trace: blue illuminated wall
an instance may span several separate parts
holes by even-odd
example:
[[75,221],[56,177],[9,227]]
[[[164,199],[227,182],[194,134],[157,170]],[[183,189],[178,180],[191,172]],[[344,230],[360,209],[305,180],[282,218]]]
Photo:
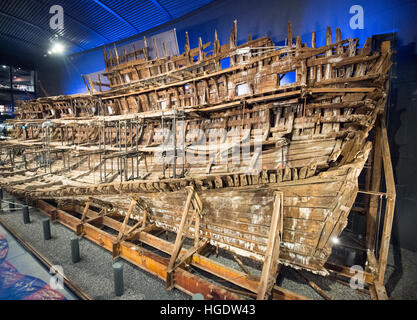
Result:
[[[234,19],[238,19],[238,43],[246,42],[249,32],[255,38],[268,34],[276,44],[282,44],[287,35],[287,21],[293,22],[293,36],[301,35],[304,42],[310,43],[310,32],[316,30],[318,45],[324,45],[326,27],[331,26],[333,30],[333,39],[335,39],[335,28],[340,26],[343,37],[359,37],[361,47],[367,37],[377,34],[397,32],[398,38],[396,74],[392,84],[388,118],[388,129],[397,189],[397,202],[393,230],[393,242],[403,247],[417,251],[417,159],[417,56],[416,52],[417,32],[417,0],[360,0],[348,1],[326,0],[299,0],[281,1],[259,0],[219,0],[186,16],[180,20],[175,20],[151,32],[156,33],[176,28],[180,51],[183,51],[185,40],[185,32],[188,31],[192,48],[198,45],[198,37],[202,36],[203,42],[213,41],[214,29],[216,29],[221,43],[227,43]],[[61,60],[42,69],[40,77],[45,87],[49,88],[49,94],[70,93],[77,93],[85,90],[80,74],[93,72],[104,68],[102,49],[98,49],[65,58],[65,64]],[[364,9],[365,24],[363,30],[352,30],[349,26],[350,15],[349,8],[353,5],[361,5]]]
[[42,65],[38,66],[38,77],[40,80],[48,95],[72,94],[83,93],[87,91],[81,76],[81,74],[87,74],[105,69],[103,51],[102,49],[97,49],[65,57],[49,57],[43,61]]

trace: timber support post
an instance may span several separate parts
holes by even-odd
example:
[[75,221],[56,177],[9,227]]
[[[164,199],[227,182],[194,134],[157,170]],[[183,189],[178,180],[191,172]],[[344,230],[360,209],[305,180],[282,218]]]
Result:
[[[202,210],[202,203],[200,199],[192,186],[187,186],[186,189],[188,193],[181,220],[178,230],[174,246],[167,269],[167,288],[171,290],[174,286],[174,275],[175,269],[183,264],[187,260],[192,257],[192,255],[203,248],[207,242],[203,240],[201,242],[199,238],[200,228],[199,230],[200,222],[200,217]],[[178,259],[182,248],[186,238],[186,236],[191,226],[193,221],[195,222],[194,227],[194,246],[189,249]],[[189,215],[191,204],[193,205],[193,212]],[[189,220],[187,224],[187,219]]]
[[[380,246],[375,248],[373,243],[379,236],[376,226],[367,223],[366,237],[367,241],[367,272],[371,273],[373,277],[373,281],[371,281],[369,290],[372,299],[383,300],[389,299],[384,285],[385,274],[391,236],[396,197],[395,183],[391,159],[386,126],[382,116],[376,122],[376,129],[374,156],[374,160],[372,166],[372,171],[371,192],[379,193],[378,191],[381,183],[381,178],[384,177],[386,188],[386,192],[380,193],[381,201],[378,206],[378,196],[372,196],[370,200],[369,209],[367,218],[376,222],[378,208],[382,211],[382,198],[386,199],[385,211],[382,217],[382,212],[379,213],[381,220],[383,216],[383,226]],[[373,198],[377,199],[373,203]]]
[[[374,145],[373,152],[371,173],[370,180],[370,191],[379,191],[380,187],[381,180],[382,164],[382,138],[381,127],[379,126],[377,121],[374,134]],[[375,246],[375,237],[377,220],[378,202],[378,195],[371,195],[369,201],[366,219],[366,246],[368,250],[374,250]]]
[[91,203],[90,198],[86,203],[83,211],[80,223],[76,226],[76,232],[77,236],[83,236],[84,232],[83,229],[83,225],[87,216],[88,211]]
[[[0,143],[0,185],[8,194],[32,200],[55,221],[61,223],[85,238],[108,250],[114,258],[122,258],[151,273],[166,283],[168,289],[175,287],[189,294],[200,293],[207,299],[239,298],[245,296],[266,299],[271,297],[305,299],[275,285],[282,264],[323,274],[331,271],[327,262],[337,238],[347,226],[348,216],[358,191],[358,178],[365,165],[371,146],[368,138],[374,127],[374,152],[366,180],[365,192],[370,203],[358,203],[357,213],[366,213],[366,243],[358,242],[357,250],[367,249],[368,259],[363,280],[371,290],[371,297],[385,298],[384,280],[395,201],[395,190],[383,113],[389,92],[389,70],[392,64],[390,41],[385,41],[374,51],[370,37],[360,49],[357,39],[344,39],[338,27],[334,43],[331,28],[327,26],[325,46],[317,46],[315,30],[311,35],[311,47],[298,36],[289,22],[286,46],[278,46],[267,36],[253,40],[251,35],[246,44],[237,46],[237,21],[234,22],[228,43],[221,45],[215,32],[213,51],[199,38],[199,46],[191,49],[187,33],[184,54],[168,56],[165,43],[162,57],[154,40],[156,59],[150,58],[145,38],[143,50],[123,51],[116,48],[105,55],[107,86],[99,76],[83,75],[83,80],[90,94],[53,97],[18,103],[16,118],[9,121],[14,127],[9,138]],[[237,270],[210,258],[212,248],[230,251],[242,270]],[[200,270],[243,290],[210,283],[198,275]],[[336,273],[351,280],[349,266],[342,266]],[[169,241],[168,232],[176,232],[175,242]],[[387,192],[379,192],[382,185],[387,185]],[[307,282],[318,291],[317,287],[307,277]],[[200,197],[204,200],[204,217]],[[261,273],[252,273],[252,267]]]
[[381,118],[380,124],[382,131],[382,156],[384,169],[384,173],[387,191],[387,201],[385,210],[384,223],[382,233],[381,245],[379,253],[378,277],[377,280],[380,285],[384,286],[384,280],[391,235],[393,220],[395,206],[396,196],[395,183],[388,141],[387,130],[385,124]]
[[118,236],[112,245],[112,250],[113,258],[115,259],[119,257],[120,253],[120,243],[125,235],[125,231],[130,217],[135,206],[136,206],[137,202],[136,200],[132,199],[128,210],[126,214],[123,222],[119,230]]
[[264,263],[263,265],[260,282],[257,294],[257,299],[262,300],[266,299],[275,284],[276,279],[279,268],[279,258],[280,246],[283,229],[283,193],[276,191],[275,196],[272,217]]

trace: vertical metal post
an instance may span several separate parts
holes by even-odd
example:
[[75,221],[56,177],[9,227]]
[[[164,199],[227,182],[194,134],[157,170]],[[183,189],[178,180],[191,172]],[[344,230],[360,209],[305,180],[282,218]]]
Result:
[[120,156],[118,156],[118,161],[120,164],[119,163],[120,171],[120,181],[123,182],[123,166],[122,157]]
[[113,147],[112,136],[113,127],[111,124],[110,130],[111,128],[110,133],[110,147],[112,148]]
[[125,151],[127,154],[127,122],[125,119],[124,123],[125,133],[124,143],[125,141]]
[[162,154],[162,163],[163,161],[162,166],[163,176],[165,179],[165,152],[164,135],[164,113],[162,109],[161,112],[161,118],[162,136],[162,149],[163,147]]
[[79,241],[78,237],[75,237],[71,239],[71,259],[73,263],[76,263],[80,261],[80,256]]
[[[132,151],[134,147],[133,146],[133,123],[131,119],[130,121],[130,138],[131,138],[130,144],[130,148]],[[132,178],[134,178],[134,160],[132,155],[131,158],[131,162],[132,174]]]
[[121,176],[121,172],[120,165],[119,157],[117,157],[117,171]]
[[114,287],[116,296],[120,296],[123,295],[124,291],[123,272],[123,265],[120,263],[115,263],[113,264],[114,282]]
[[[105,123],[104,121],[103,132],[103,141],[104,153],[104,157],[106,157],[106,136]],[[106,182],[107,176],[107,169],[106,162],[107,164],[107,159],[105,159],[104,162],[104,182]]]
[[137,116],[136,118],[136,178],[139,178],[139,166],[138,149],[138,142],[139,138],[138,134],[139,134],[138,130],[139,122]]
[[50,142],[50,131],[51,129],[49,125],[47,129],[48,131],[48,156],[49,168],[49,172],[52,173],[51,163],[51,159]]
[[98,127],[98,132],[99,148],[99,166],[100,178],[100,182],[102,182],[102,168],[101,161],[102,163],[101,146],[101,127]]
[[126,154],[123,158],[124,173],[125,177],[125,181],[129,180],[128,179],[128,175],[127,160],[127,122],[125,119],[124,124],[124,136],[125,154]]
[[46,151],[43,151],[42,154],[42,162],[44,169],[45,173],[47,172],[47,168],[46,157]]
[[182,165],[182,177],[186,176],[185,175],[185,114],[184,107],[183,105],[182,114],[183,112],[182,117],[183,122],[182,125],[183,132],[182,143],[182,154],[183,158]]
[[44,219],[42,220],[42,224],[44,240],[48,240],[51,239],[50,221],[50,219]]
[[128,172],[127,168],[128,170],[127,165],[127,159],[125,155],[122,159],[123,159],[123,171],[125,176],[125,180],[126,182],[128,178],[127,175]]
[[177,151],[177,147],[176,132],[177,134],[176,125],[176,111],[175,109],[171,109],[173,110],[173,121],[172,125],[173,129],[173,145],[174,149],[173,158],[173,178],[176,178],[176,169]]
[[[119,152],[121,152],[121,120],[119,120],[118,123],[118,130],[119,148]],[[118,156],[118,165],[119,169],[120,179],[121,183],[123,181],[122,168],[122,164],[120,156]]]
[[31,223],[30,222],[29,209],[27,205],[26,205],[24,207],[23,205],[22,211],[24,225],[25,224]]
[[133,149],[133,123],[131,119],[130,122],[130,148]]
[[138,151],[138,142],[139,138],[138,133],[138,127],[139,123],[137,117],[136,120],[136,151]]

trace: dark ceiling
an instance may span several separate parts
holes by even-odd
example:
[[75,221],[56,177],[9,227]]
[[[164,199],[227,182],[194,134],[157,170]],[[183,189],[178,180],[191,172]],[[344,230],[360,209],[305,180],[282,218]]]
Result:
[[[47,53],[53,40],[58,38],[65,45],[67,54],[79,52],[97,47],[139,34],[189,13],[213,1],[214,0],[143,0],[139,1],[129,0],[12,0],[0,0],[0,53],[13,56],[14,52],[25,55],[43,56]],[[53,4],[62,6],[64,13],[64,27],[62,31],[51,30],[49,23],[53,15],[48,12]]]

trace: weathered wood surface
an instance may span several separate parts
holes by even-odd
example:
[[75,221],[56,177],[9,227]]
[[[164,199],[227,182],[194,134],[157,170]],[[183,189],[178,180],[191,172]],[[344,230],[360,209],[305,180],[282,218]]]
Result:
[[[326,274],[325,263],[331,251],[333,237],[337,237],[344,228],[357,191],[357,178],[363,167],[370,149],[367,137],[377,118],[384,111],[387,91],[387,73],[391,65],[389,46],[385,43],[380,51],[371,52],[369,38],[361,49],[357,47],[357,39],[343,39],[338,29],[333,43],[331,28],[326,29],[326,46],[316,47],[316,33],[312,33],[311,48],[303,43],[298,36],[293,44],[291,25],[287,46],[278,48],[266,36],[237,46],[237,27],[235,23],[228,44],[220,45],[215,33],[213,50],[209,53],[201,40],[197,48],[191,49],[188,40],[183,55],[169,57],[159,49],[157,59],[150,60],[147,45],[121,53],[115,49],[105,51],[106,70],[97,81],[84,77],[89,94],[50,97],[19,103],[11,139],[0,143],[0,185],[7,191],[28,199],[45,199],[62,203],[72,198],[82,209],[91,198],[102,206],[130,216],[138,222],[147,220],[170,231],[178,231],[186,196],[185,187],[193,187],[201,198],[204,215],[183,232],[190,238],[208,240],[212,244],[260,261],[264,260],[275,192],[283,192],[283,230],[279,253],[279,263]],[[236,161],[228,155],[238,148],[249,150]],[[288,83],[287,78],[294,71],[296,81]],[[132,199],[140,204],[128,212]],[[230,66],[221,68],[223,59],[230,60]],[[108,78],[108,91],[101,80]],[[126,236],[125,227],[120,237]]]

